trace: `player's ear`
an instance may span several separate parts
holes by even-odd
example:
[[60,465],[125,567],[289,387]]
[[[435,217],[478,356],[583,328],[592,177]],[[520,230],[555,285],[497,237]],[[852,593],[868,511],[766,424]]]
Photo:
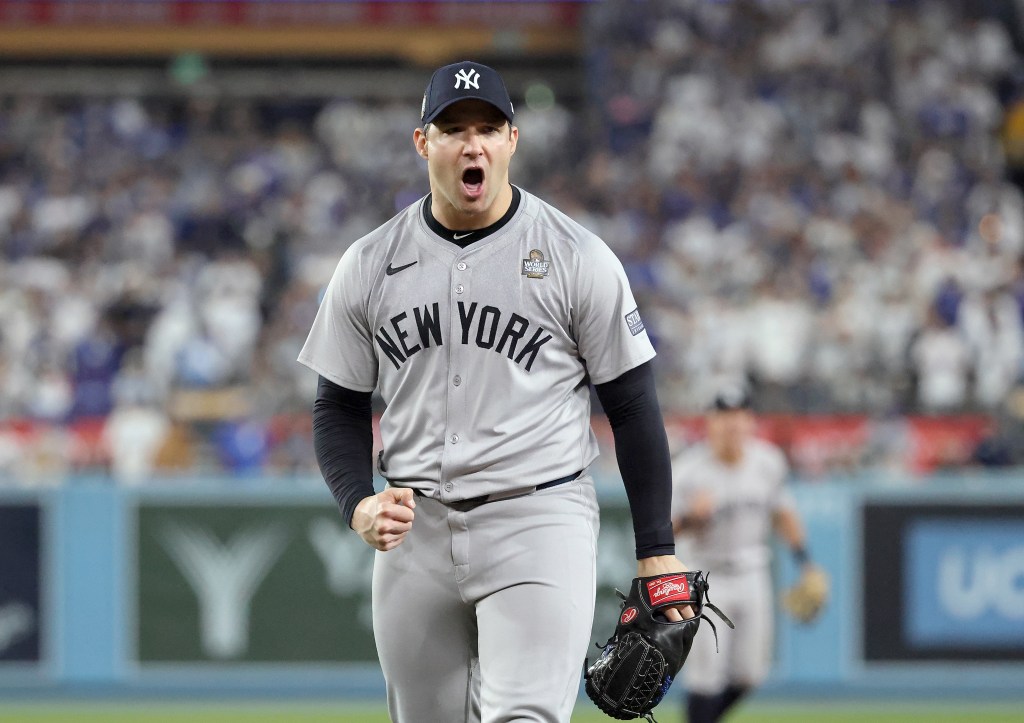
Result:
[[427,150],[426,148],[427,142],[426,125],[422,128],[415,128],[413,136],[414,144],[418,154],[424,159],[428,158]]
[[510,124],[510,140],[511,148],[510,155],[515,153],[517,147],[518,135],[518,127]]

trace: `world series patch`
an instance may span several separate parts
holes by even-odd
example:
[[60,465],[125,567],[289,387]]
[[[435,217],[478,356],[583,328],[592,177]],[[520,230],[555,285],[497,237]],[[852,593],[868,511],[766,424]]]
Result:
[[529,258],[522,261],[522,274],[530,278],[540,279],[546,277],[549,272],[550,262],[545,260],[544,255],[540,250],[534,249],[529,252]]
[[635,309],[625,315],[625,320],[632,335],[635,336],[644,331],[645,327],[640,316],[638,309]]

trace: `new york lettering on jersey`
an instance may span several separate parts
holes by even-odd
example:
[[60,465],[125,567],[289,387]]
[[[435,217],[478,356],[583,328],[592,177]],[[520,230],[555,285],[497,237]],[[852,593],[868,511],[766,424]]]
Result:
[[[553,338],[543,328],[514,312],[504,312],[494,305],[481,305],[475,301],[469,303],[458,301],[457,310],[462,332],[459,342],[464,345],[474,344],[481,349],[487,349],[506,356],[527,371],[531,371],[541,347]],[[402,311],[389,318],[387,326],[380,326],[374,336],[383,355],[398,369],[415,354],[423,350],[444,345],[439,302],[433,302],[407,311]],[[413,340],[418,339],[420,343],[410,342],[410,332],[414,332]]]

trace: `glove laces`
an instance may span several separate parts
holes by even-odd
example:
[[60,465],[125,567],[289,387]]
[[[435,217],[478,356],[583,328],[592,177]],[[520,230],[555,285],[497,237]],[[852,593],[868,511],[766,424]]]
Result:
[[707,622],[710,626],[714,634],[717,654],[719,651],[717,629],[713,621],[703,612],[703,608],[706,607],[713,611],[729,628],[735,629],[735,625],[717,606],[710,602],[706,580],[710,573],[705,576],[705,586],[703,592],[704,602],[701,607],[699,617]]

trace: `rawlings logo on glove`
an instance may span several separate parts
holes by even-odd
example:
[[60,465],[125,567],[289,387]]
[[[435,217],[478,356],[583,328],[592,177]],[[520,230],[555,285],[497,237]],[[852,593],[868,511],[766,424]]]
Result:
[[[588,695],[603,712],[618,720],[645,718],[653,723],[652,710],[663,698],[686,659],[701,620],[706,620],[718,639],[714,623],[702,613],[705,606],[711,609],[730,627],[735,626],[721,611],[706,599],[708,584],[701,570],[688,572],[633,579],[628,597],[616,591],[623,600],[622,610],[614,634],[604,645],[601,657],[585,670],[586,690]],[[695,612],[695,617],[677,622],[669,621],[662,612],[664,608],[688,604]]]
[[668,575],[659,577],[646,583],[649,598],[652,605],[657,606],[674,602],[690,602],[690,587],[684,573],[675,575]]

